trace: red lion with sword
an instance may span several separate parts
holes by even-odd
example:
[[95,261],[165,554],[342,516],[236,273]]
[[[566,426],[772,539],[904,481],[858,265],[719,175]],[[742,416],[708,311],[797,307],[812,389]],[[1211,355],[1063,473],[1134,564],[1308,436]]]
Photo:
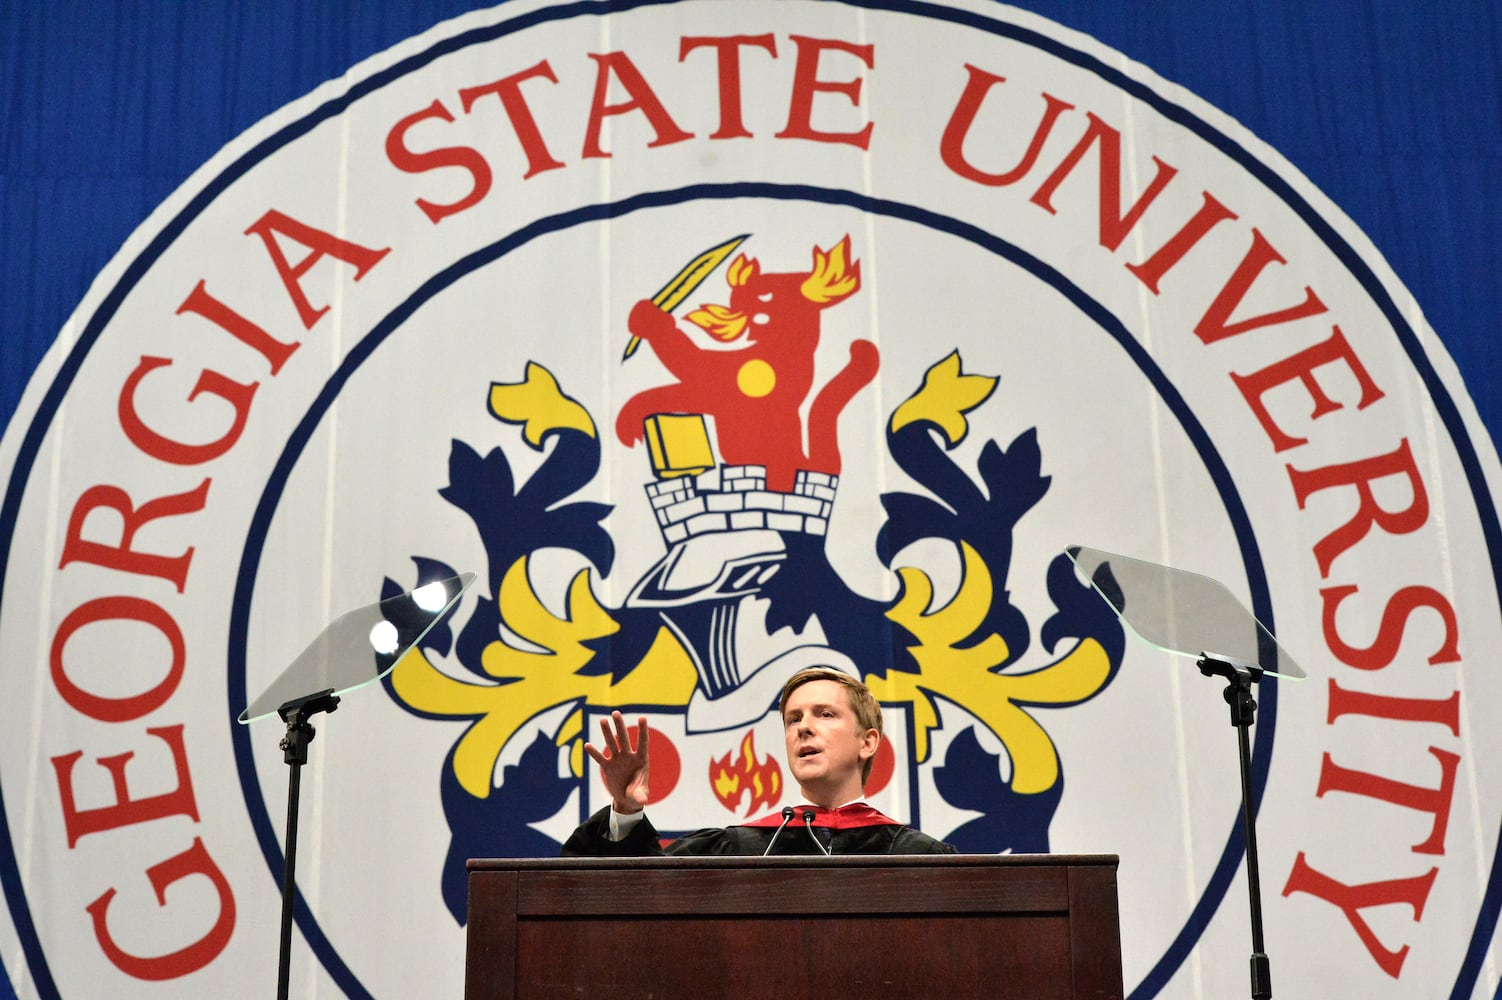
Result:
[[865,339],[852,342],[847,363],[812,399],[805,428],[800,412],[815,382],[814,355],[819,342],[821,313],[860,289],[860,264],[852,259],[849,235],[827,252],[813,247],[813,266],[808,272],[762,273],[757,261],[740,254],[727,270],[730,306],[706,305],[688,315],[688,321],[734,349],[712,349],[699,344],[678,326],[670,311],[746,237],[739,237],[702,255],[651,300],[642,300],[632,310],[628,323],[633,336],[626,357],[644,340],[678,381],[638,393],[624,404],[617,418],[617,436],[629,447],[642,440],[644,421],[655,414],[700,414],[713,419],[720,460],[729,465],[764,465],[768,489],[791,492],[799,469],[836,475],[841,471],[836,422],[854,395],[874,378],[880,365],[876,345]]

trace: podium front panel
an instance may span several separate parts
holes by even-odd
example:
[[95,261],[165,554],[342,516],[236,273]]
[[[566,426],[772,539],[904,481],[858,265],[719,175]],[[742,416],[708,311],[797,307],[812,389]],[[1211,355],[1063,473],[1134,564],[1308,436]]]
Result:
[[724,859],[720,858],[471,860],[466,995],[471,1000],[518,997],[579,997],[602,991],[621,997],[686,998],[944,996],[1059,1000],[1120,998],[1123,994],[1114,856],[942,856],[938,857]]

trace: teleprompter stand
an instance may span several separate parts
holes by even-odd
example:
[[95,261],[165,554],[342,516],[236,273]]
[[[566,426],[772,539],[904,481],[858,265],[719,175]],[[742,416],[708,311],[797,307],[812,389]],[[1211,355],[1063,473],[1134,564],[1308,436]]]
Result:
[[288,996],[290,969],[290,950],[294,905],[301,767],[308,762],[308,745],[317,733],[309,720],[313,714],[332,712],[337,708],[340,698],[331,689],[290,701],[278,708],[278,713],[286,724],[286,734],[280,744],[284,754],[284,762],[290,766],[289,777],[281,915],[278,978],[278,997],[283,1000]]
[[475,578],[473,572],[433,582],[343,615],[328,626],[238,718],[242,724],[277,713],[287,726],[280,745],[289,774],[278,970],[278,1000],[287,1000],[290,980],[291,935],[296,889],[296,862],[301,769],[308,759],[308,746],[317,734],[310,720],[317,714],[333,712],[340,703],[340,695],[379,679],[391,670],[455,604]]
[[1250,991],[1253,1000],[1268,1000],[1272,997],[1270,965],[1264,944],[1249,731],[1257,708],[1252,689],[1267,674],[1302,680],[1306,674],[1278,644],[1274,636],[1222,584],[1212,578],[1098,550],[1071,545],[1066,552],[1131,632],[1143,641],[1169,653],[1194,657],[1202,675],[1226,679],[1224,695],[1238,739],[1241,795],[1251,924]]
[[1243,817],[1250,913],[1252,952],[1250,959],[1251,997],[1255,1000],[1268,1000],[1272,997],[1270,967],[1264,944],[1259,871],[1252,783],[1249,729],[1254,720],[1257,705],[1250,688],[1260,681],[1263,671],[1259,666],[1213,657],[1207,654],[1201,656],[1197,665],[1204,676],[1222,676],[1228,680],[1223,696],[1230,708],[1231,721],[1238,733]]

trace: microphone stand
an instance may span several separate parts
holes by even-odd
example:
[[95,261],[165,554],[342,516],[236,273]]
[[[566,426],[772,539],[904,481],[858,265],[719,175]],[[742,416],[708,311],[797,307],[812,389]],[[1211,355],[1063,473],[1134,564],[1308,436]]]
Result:
[[1255,806],[1251,781],[1249,728],[1254,720],[1257,705],[1250,687],[1261,680],[1264,670],[1259,666],[1202,653],[1196,665],[1206,677],[1221,676],[1228,680],[1223,696],[1230,709],[1231,723],[1238,731],[1240,775],[1251,927],[1252,953],[1250,957],[1251,1000],[1268,1000],[1272,997],[1269,959],[1264,946],[1257,845],[1255,829]]
[[816,813],[812,810],[805,810],[802,814],[806,829],[809,835],[824,856],[832,856],[832,851],[824,847],[814,830],[813,823]]
[[762,857],[766,857],[770,855],[771,851],[781,834],[794,817],[795,811],[791,806],[782,808],[781,814],[782,818],[782,823],[773,835],[763,853]]

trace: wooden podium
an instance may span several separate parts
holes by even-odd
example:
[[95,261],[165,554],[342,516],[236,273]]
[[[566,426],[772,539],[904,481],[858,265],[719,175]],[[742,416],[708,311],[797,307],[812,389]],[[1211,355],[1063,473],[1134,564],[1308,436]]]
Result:
[[470,860],[466,984],[466,1000],[524,997],[791,998],[983,997],[998,1000],[1101,1000],[1123,997],[1115,856],[958,856]]

